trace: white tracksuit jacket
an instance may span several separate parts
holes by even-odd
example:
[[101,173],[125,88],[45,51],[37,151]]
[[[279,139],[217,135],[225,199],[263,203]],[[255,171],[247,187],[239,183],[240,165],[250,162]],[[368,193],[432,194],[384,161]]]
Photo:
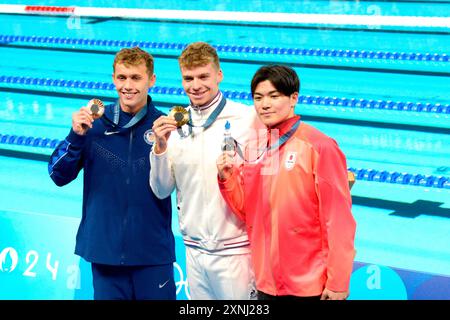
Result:
[[[176,187],[177,192],[178,212],[180,230],[187,246],[194,247],[212,254],[223,255],[249,253],[249,241],[245,226],[231,211],[223,199],[218,187],[216,161],[221,153],[221,147],[226,120],[230,121],[232,137],[245,146],[250,134],[256,134],[254,130],[266,130],[259,120],[253,107],[227,100],[226,105],[214,123],[208,129],[193,127],[193,134],[183,138],[176,130],[172,132],[169,138],[167,151],[156,156],[152,151],[150,155],[151,168],[150,183],[153,192],[160,198],[164,198],[170,195]],[[191,115],[194,126],[202,126],[218,104],[218,102],[203,111],[191,109]],[[187,133],[189,127],[185,125],[181,128]]]

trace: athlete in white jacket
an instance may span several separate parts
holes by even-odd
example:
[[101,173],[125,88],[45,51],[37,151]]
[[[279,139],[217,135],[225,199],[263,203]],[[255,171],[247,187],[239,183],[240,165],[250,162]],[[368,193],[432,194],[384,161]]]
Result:
[[161,198],[168,197],[176,188],[177,194],[179,224],[186,248],[186,263],[191,299],[254,299],[256,291],[251,263],[248,237],[244,224],[235,217],[223,199],[218,188],[216,160],[221,153],[225,125],[227,121],[231,124],[231,135],[243,145],[254,131],[262,127],[252,107],[227,100],[219,90],[219,85],[223,77],[216,50],[204,42],[197,42],[186,47],[179,59],[183,86],[191,102],[189,107],[191,123],[178,128],[173,117],[162,116],[154,122],[153,130],[156,140],[150,156],[151,167],[150,178],[150,185],[154,193]]

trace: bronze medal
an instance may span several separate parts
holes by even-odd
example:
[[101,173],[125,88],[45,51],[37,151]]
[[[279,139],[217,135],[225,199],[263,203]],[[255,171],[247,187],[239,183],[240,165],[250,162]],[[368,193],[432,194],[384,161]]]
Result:
[[98,99],[93,99],[89,101],[87,106],[90,110],[92,112],[92,116],[94,119],[95,120],[100,118],[103,114],[105,109],[104,105],[102,101]]

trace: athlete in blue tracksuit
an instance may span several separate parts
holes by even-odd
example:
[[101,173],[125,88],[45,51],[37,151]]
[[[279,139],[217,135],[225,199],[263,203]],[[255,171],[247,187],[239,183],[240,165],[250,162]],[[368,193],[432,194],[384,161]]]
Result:
[[82,215],[76,239],[75,253],[92,263],[94,299],[176,299],[173,271],[173,264],[175,260],[174,237],[172,231],[172,214],[170,197],[160,200],[152,192],[149,185],[150,162],[148,157],[153,141],[152,124],[163,113],[156,109],[147,93],[156,80],[153,71],[153,58],[146,52],[138,48],[121,50],[115,57],[113,80],[119,95],[117,103],[105,107],[104,115],[97,121],[89,108],[84,107],[72,115],[72,128],[68,136],[55,148],[48,165],[50,177],[59,187],[67,184],[76,178],[82,168],[84,172],[84,181]]

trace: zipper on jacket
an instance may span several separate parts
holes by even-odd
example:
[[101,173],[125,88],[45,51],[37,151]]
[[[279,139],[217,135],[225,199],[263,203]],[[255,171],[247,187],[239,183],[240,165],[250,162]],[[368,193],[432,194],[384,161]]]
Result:
[[[270,198],[272,184],[273,180],[272,178],[274,173],[272,168],[273,162],[272,163],[273,157],[273,150],[268,149],[263,159],[262,158],[263,167],[269,166],[269,174],[265,175],[265,179],[269,179],[269,183],[267,184],[269,188],[267,203],[269,207],[268,210],[269,214],[270,224],[269,222],[270,229],[268,233],[270,238],[269,256],[272,263],[270,263],[270,274],[272,278],[272,282],[274,286],[275,294],[273,295],[277,296],[279,291],[278,289],[278,285],[276,277],[275,278],[273,259],[271,253],[273,252],[274,242],[274,237],[273,228],[279,228],[272,223],[272,210]],[[270,147],[272,143],[271,138],[271,130],[269,127],[267,130],[267,148],[271,148]],[[277,258],[276,256],[278,266],[279,268],[279,254]],[[276,248],[276,251],[279,252],[279,248]],[[266,181],[263,180],[263,186]]]
[[[124,264],[126,259],[129,258],[125,255],[126,245],[126,239],[127,231],[126,233],[128,222],[128,213],[129,199],[129,195],[127,195],[127,202],[125,208],[125,214],[122,221],[123,225],[123,240],[122,247],[121,260],[121,264]],[[126,180],[126,184],[128,187],[131,183],[131,179],[133,168],[132,157],[132,153],[133,135],[134,131],[132,127],[130,130],[129,142],[128,153],[128,167]],[[127,189],[130,190],[129,186]]]
[[132,171],[133,171],[132,164],[133,166],[132,159],[132,153],[133,137],[134,131],[132,127],[130,130],[129,144],[128,153],[128,175],[126,180],[126,184],[129,185],[130,185],[131,181]]

